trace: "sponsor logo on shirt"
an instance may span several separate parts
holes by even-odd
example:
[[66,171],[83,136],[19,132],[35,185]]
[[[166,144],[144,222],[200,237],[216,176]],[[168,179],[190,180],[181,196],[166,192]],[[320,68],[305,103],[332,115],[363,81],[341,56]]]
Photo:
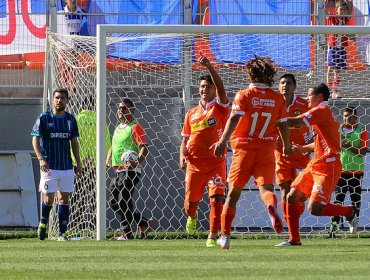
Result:
[[253,97],[252,100],[252,105],[255,107],[275,107],[275,100],[271,99],[263,99],[255,97]]
[[53,138],[66,139],[70,138],[70,133],[50,133],[50,137]]
[[211,118],[209,119],[205,119],[193,124],[191,124],[191,132],[199,131],[199,130],[210,127],[216,125],[216,120],[215,118]]

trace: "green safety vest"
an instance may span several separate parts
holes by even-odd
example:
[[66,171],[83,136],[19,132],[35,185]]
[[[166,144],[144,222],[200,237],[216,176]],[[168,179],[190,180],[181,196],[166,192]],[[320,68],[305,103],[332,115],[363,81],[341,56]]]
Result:
[[[80,157],[82,161],[82,164],[84,164],[84,160],[89,159],[93,159],[95,163],[96,161],[96,125],[97,119],[96,112],[88,110],[83,110],[75,116],[79,131],[80,136],[79,139],[80,153]],[[111,146],[111,142],[109,129],[106,125],[106,151],[108,151]],[[75,165],[76,163],[74,157],[72,152],[72,158]]]
[[[354,153],[349,149],[342,148],[341,153],[342,171],[364,171],[364,157],[360,155]],[[343,130],[343,125],[340,126],[340,131],[342,139],[344,139],[349,142],[350,142],[353,147],[360,148],[360,143],[361,133],[363,126],[359,124],[355,129],[355,130],[350,133],[344,133]]]
[[136,143],[133,137],[132,132],[132,126],[138,122],[134,120],[128,124],[123,128],[119,126],[115,129],[112,140],[112,166],[122,166],[121,157],[124,152],[129,151],[134,151],[138,153],[139,153],[139,147]]

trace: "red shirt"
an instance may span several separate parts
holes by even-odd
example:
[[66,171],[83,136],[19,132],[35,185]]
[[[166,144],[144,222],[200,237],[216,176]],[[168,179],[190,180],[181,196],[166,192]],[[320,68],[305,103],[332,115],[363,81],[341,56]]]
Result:
[[[332,47],[347,47],[348,45],[348,35],[344,34],[334,34],[328,34],[328,45]],[[347,17],[328,17],[327,20],[327,25],[334,25],[338,26],[342,25],[344,26],[349,24],[350,19]]]

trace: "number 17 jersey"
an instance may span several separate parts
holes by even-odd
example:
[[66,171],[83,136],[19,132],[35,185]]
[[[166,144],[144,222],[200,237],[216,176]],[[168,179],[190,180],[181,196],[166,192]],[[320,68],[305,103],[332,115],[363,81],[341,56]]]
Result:
[[234,149],[264,149],[266,146],[274,148],[276,144],[276,140],[278,135],[277,122],[283,122],[287,121],[287,114],[284,96],[264,84],[250,84],[248,89],[245,89],[238,92],[233,102],[232,110],[234,114],[241,115],[241,117],[235,129],[230,138],[231,147]]

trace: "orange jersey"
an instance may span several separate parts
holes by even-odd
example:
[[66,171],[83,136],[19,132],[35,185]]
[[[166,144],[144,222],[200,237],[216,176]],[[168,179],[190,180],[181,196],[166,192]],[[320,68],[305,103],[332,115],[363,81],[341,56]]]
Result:
[[189,138],[187,142],[188,158],[215,158],[213,150],[210,150],[210,146],[218,141],[224,130],[228,118],[229,108],[229,103],[225,104],[221,104],[215,99],[208,103],[205,108],[199,103],[199,105],[190,109],[186,114],[184,124],[182,131],[182,136]]
[[232,109],[234,113],[242,116],[230,138],[230,142],[233,149],[261,149],[267,146],[275,146],[276,140],[278,135],[277,122],[283,122],[287,120],[287,114],[284,96],[263,84],[250,84],[248,89],[241,90],[236,95],[233,104]]
[[[312,135],[311,135],[309,127],[303,125],[303,126],[298,127],[290,128],[290,139],[292,143],[295,143],[300,145],[304,145],[308,144],[310,140]],[[290,117],[295,117],[304,113],[308,111],[309,110],[308,103],[305,99],[302,98],[295,95],[294,95],[292,104],[287,108],[287,116]],[[283,145],[281,140],[279,136],[277,144],[277,148],[276,148],[279,153],[283,153],[282,152]]]
[[332,110],[329,107],[327,101],[324,101],[314,108],[311,109],[307,112],[300,116],[305,116],[303,120],[307,126],[312,128],[316,133],[316,137],[314,139],[314,153],[313,164],[317,163],[328,162],[339,159],[341,145],[340,144],[340,136],[339,129],[340,125],[338,121],[333,114]]

